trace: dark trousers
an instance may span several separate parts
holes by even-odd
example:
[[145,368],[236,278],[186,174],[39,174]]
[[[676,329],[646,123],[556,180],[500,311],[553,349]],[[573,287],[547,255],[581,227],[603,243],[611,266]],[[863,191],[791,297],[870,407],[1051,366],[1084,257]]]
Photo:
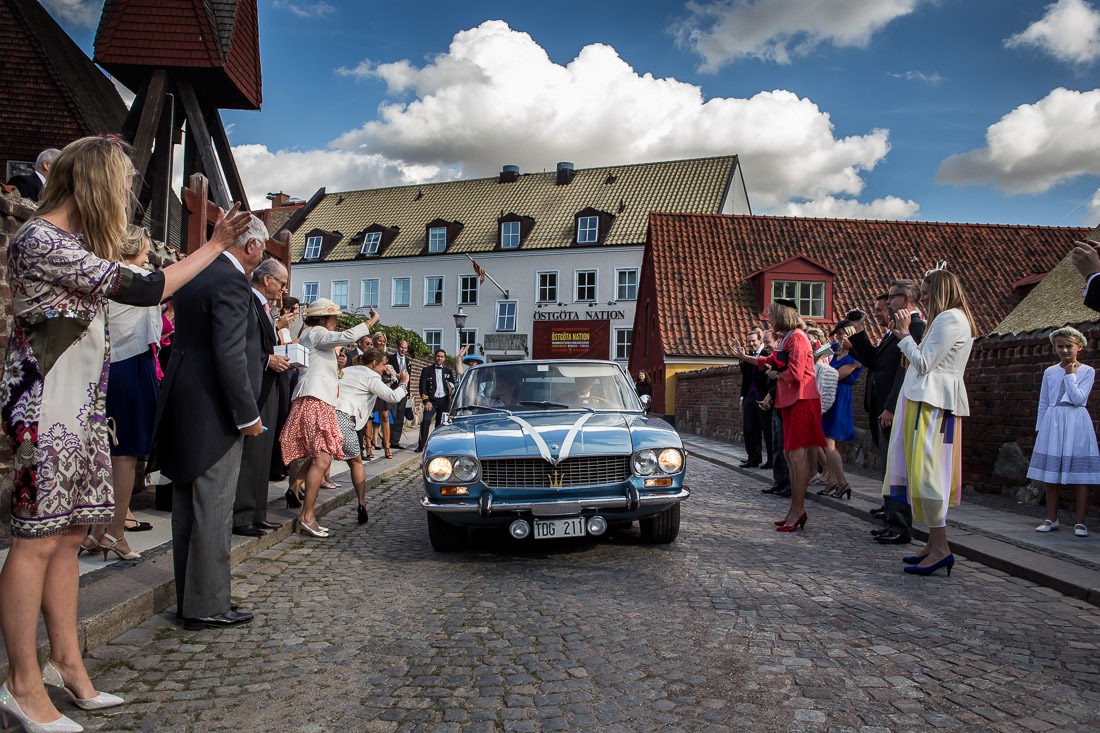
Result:
[[421,449],[425,446],[429,435],[430,425],[433,418],[437,429],[441,423],[442,416],[449,406],[449,401],[445,398],[436,398],[432,397],[429,401],[433,408],[431,413],[425,413],[422,420],[418,445]]
[[390,412],[393,422],[391,429],[391,447],[397,447],[400,443],[404,427],[406,406],[408,402],[408,395],[397,403],[390,403]]
[[780,489],[790,489],[790,475],[783,451],[783,423],[779,409],[773,409],[771,421],[772,433],[773,488]]
[[762,441],[766,447],[768,462],[773,461],[773,447],[771,417],[771,410],[762,410],[751,397],[745,400],[743,408],[743,425],[745,440],[745,444],[749,462],[760,463],[762,459]]
[[[905,501],[884,497],[884,501],[886,512],[885,519],[888,529],[906,536],[912,536],[912,513],[911,506]],[[878,450],[880,462],[880,477],[884,482],[886,476],[891,428],[881,428],[876,417],[871,416],[872,437]]]
[[266,402],[260,409],[261,423],[269,429],[254,437],[245,437],[242,454],[240,475],[237,482],[233,521],[233,527],[247,526],[266,521],[271,458],[276,440],[275,424],[278,413],[278,392],[274,384]]

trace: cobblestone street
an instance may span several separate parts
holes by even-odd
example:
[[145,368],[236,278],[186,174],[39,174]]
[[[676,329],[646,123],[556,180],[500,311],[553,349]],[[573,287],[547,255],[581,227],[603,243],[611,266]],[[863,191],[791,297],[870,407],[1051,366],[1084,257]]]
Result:
[[864,731],[950,729],[1012,731],[1100,729],[1100,609],[961,559],[951,577],[905,577],[900,559],[907,548],[877,546],[868,539],[870,524],[812,504],[806,533],[774,533],[771,521],[782,516],[785,501],[759,494],[760,484],[696,459],[688,470],[693,496],[684,506],[680,538],[672,546],[641,546],[635,534],[567,543],[483,539],[469,553],[435,554],[428,544],[417,470],[382,484],[369,495],[371,522],[360,529],[351,503],[322,520],[335,534],[329,541],[292,537],[234,569],[234,597],[257,616],[252,625],[225,631],[185,632],[171,615],[158,616],[92,652],[89,666],[99,687],[131,701],[112,716],[61,709],[92,730],[468,731],[629,730]]

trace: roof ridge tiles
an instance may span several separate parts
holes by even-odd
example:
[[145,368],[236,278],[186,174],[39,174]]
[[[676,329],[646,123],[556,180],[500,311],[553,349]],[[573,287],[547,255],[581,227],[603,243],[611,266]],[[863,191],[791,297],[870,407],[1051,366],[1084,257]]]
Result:
[[880,219],[852,218],[812,217],[784,215],[754,214],[725,214],[714,212],[680,212],[655,210],[650,212],[651,216],[673,216],[720,220],[731,219],[765,219],[779,221],[822,222],[846,222],[875,224],[937,226],[956,226],[982,228],[1004,228],[1019,229],[1023,228],[1044,229],[1079,229],[1083,227],[1067,225],[1063,226],[1036,224],[1016,224],[969,222]]

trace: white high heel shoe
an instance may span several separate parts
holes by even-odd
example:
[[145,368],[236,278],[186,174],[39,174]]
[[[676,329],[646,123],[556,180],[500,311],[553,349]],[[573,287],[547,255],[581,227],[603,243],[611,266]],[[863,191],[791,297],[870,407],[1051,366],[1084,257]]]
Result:
[[80,733],[85,729],[74,721],[63,715],[59,718],[51,722],[40,722],[32,720],[22,710],[4,683],[0,685],[0,716],[3,720],[4,728],[8,727],[8,719],[9,715],[18,720],[26,733]]
[[65,683],[60,671],[52,663],[50,659],[43,667],[42,672],[43,682],[47,685],[62,689],[69,695],[75,705],[84,710],[94,710],[112,707],[124,704],[125,700],[118,696],[108,693],[100,692],[93,698],[78,698],[74,692]]

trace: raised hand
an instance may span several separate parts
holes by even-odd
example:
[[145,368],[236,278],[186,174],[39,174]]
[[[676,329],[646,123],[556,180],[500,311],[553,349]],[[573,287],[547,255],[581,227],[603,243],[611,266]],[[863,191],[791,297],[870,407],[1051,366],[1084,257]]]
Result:
[[251,217],[250,211],[240,212],[240,202],[235,202],[228,213],[219,208],[212,235],[208,242],[220,252],[224,251],[234,244],[237,238],[247,230]]

